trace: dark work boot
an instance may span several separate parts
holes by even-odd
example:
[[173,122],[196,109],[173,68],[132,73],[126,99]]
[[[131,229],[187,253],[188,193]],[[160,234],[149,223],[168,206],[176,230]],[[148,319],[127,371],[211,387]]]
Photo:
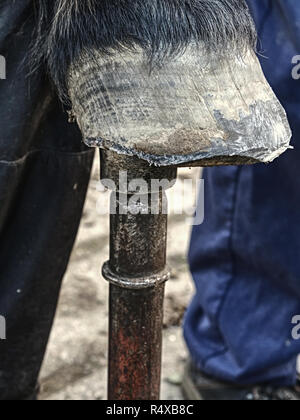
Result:
[[300,400],[300,381],[295,388],[278,388],[266,385],[248,386],[240,386],[220,381],[208,376],[196,368],[193,364],[189,363],[186,369],[183,380],[182,385],[183,394],[187,400],[206,400],[214,401],[219,400],[242,401],[240,400],[249,401],[263,400],[267,401],[286,400],[295,401]]

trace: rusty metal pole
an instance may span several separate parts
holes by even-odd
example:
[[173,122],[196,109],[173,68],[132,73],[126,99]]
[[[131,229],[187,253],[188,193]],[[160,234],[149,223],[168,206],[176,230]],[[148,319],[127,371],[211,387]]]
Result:
[[[167,215],[166,195],[164,189],[154,187],[151,180],[168,180],[171,187],[176,181],[176,168],[164,168],[150,167],[148,163],[133,157],[121,156],[111,152],[102,152],[101,178],[113,181],[116,187],[111,196],[111,212],[110,221],[111,225],[110,242],[110,260],[103,266],[103,275],[110,283],[109,359],[108,400],[158,400],[160,395],[163,307],[165,283],[169,278],[169,273],[166,267]],[[140,189],[141,201],[134,200],[131,192],[127,195],[128,187],[132,181],[144,179],[145,189]],[[126,175],[126,188],[120,183]],[[149,203],[147,214],[142,214],[145,210],[145,203]]]

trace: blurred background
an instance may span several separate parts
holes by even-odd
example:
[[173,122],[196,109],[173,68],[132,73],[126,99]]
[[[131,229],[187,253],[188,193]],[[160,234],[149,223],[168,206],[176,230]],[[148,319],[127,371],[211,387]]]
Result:
[[[96,157],[81,225],[70,263],[63,284],[57,315],[40,378],[41,386],[40,400],[97,400],[106,399],[108,326],[108,285],[100,274],[102,265],[109,257],[109,215],[100,215],[96,208],[108,209],[109,193],[99,192],[99,159]],[[163,353],[162,399],[178,400],[183,398],[180,388],[182,374],[187,357],[187,353],[182,335],[182,322],[184,313],[193,293],[193,286],[187,264],[187,254],[191,228],[191,217],[197,198],[196,181],[200,176],[200,169],[180,169],[176,186],[169,193],[170,212],[168,238],[168,262],[172,275],[166,291]],[[194,191],[182,198],[183,184],[188,179],[193,181]],[[177,206],[181,205],[184,199],[185,214],[181,214]]]

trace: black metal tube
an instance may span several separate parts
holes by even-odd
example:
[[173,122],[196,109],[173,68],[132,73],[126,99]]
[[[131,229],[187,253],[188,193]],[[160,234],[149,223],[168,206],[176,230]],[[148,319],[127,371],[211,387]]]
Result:
[[[107,151],[102,162],[102,178],[112,179],[117,185],[111,199],[116,214],[111,214],[110,261],[104,265],[103,272],[104,277],[110,281],[110,318],[108,399],[113,400],[159,400],[160,386],[164,288],[169,276],[166,265],[167,217],[165,191],[160,188],[153,191],[152,179],[159,180],[163,179],[172,180],[176,179],[176,168],[153,168],[144,162],[134,158],[122,157]],[[124,187],[119,184],[119,171],[126,170],[128,183],[135,179],[145,179],[148,190],[140,190],[141,202],[133,199],[133,194],[125,194]],[[140,210],[144,211],[148,202],[148,214],[140,214]]]
[[123,289],[114,285],[110,285],[110,328],[109,361],[108,398],[112,400],[158,400],[160,395],[161,361],[164,285],[163,283],[157,287],[137,290]]

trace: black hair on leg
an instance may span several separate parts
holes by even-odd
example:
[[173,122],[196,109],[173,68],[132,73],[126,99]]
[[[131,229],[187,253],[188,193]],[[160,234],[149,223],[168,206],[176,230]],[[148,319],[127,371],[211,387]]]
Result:
[[95,48],[104,54],[109,54],[115,51],[120,51],[124,48],[131,48],[142,47],[153,65],[163,65],[164,61],[182,53],[190,43],[204,43],[207,49],[217,54],[230,54],[256,46],[256,31],[247,6],[244,0],[34,0],[37,8],[37,30],[36,39],[32,48],[34,65],[46,64],[49,72],[62,98],[66,98],[66,90],[65,81],[70,64],[78,60],[82,51],[91,51]]

